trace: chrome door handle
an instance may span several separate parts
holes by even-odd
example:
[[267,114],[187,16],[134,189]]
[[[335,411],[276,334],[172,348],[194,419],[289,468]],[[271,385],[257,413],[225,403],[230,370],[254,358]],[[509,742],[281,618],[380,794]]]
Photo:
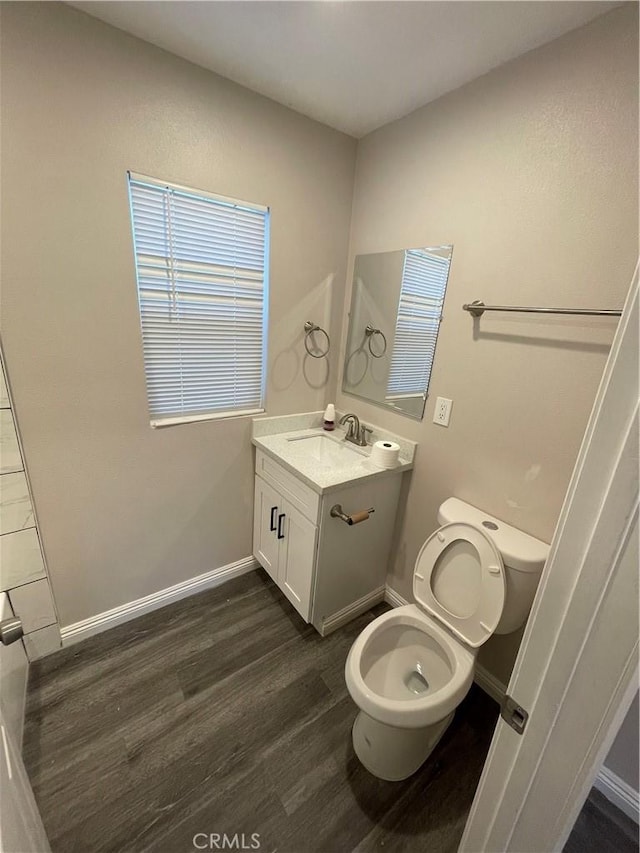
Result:
[[23,629],[21,620],[17,617],[13,617],[0,621],[0,640],[3,645],[10,645],[23,637]]

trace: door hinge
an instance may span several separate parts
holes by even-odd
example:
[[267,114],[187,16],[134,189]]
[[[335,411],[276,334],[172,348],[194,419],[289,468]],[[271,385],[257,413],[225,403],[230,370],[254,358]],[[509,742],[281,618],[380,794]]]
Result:
[[501,708],[501,717],[519,734],[523,734],[526,726],[529,715],[527,711],[521,706],[509,695],[505,695]]

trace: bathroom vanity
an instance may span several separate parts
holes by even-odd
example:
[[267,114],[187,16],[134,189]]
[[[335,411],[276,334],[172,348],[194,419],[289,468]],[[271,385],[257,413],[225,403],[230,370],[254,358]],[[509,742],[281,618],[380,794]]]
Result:
[[[339,627],[383,598],[403,474],[412,468],[415,444],[401,440],[401,455],[396,467],[384,470],[376,467],[369,459],[371,446],[360,448],[346,442],[343,429],[326,434],[321,428],[321,412],[308,415],[255,420],[252,441],[256,448],[253,545],[253,554],[302,617],[324,635]],[[353,524],[330,513],[337,504],[347,518],[360,511],[374,510],[366,520]]]

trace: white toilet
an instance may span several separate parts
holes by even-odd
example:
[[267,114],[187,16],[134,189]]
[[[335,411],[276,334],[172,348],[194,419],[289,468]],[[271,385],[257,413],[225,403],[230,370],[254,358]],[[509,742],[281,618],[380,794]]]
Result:
[[377,618],[360,634],[350,650],[345,669],[347,688],[360,710],[353,727],[353,745],[358,758],[371,773],[390,782],[407,778],[423,764],[452,720],[455,709],[467,693],[472,683],[477,650],[493,633],[508,634],[520,627],[526,620],[548,552],[548,545],[457,499],[451,497],[440,506],[438,520],[442,526],[423,544],[414,569],[413,592],[417,603],[397,608]]

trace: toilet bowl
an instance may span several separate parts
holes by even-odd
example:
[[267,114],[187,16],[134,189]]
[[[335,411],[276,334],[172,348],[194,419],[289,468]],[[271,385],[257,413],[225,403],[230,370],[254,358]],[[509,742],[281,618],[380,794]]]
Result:
[[359,636],[350,651],[346,666],[348,690],[361,710],[354,724],[353,733],[354,748],[362,764],[374,775],[390,781],[403,779],[415,772],[435,746],[451,721],[455,709],[469,690],[473,677],[474,655],[429,619],[414,605],[407,605],[385,614],[372,622]]
[[[362,763],[373,775],[392,781],[407,778],[421,766],[441,738],[472,684],[477,650],[505,620],[513,631],[526,619],[549,546],[456,499],[450,499],[440,508],[439,520],[445,523],[424,543],[416,562],[412,588],[417,603],[399,607],[373,620],[356,639],[346,660],[345,673],[347,688],[360,710],[352,730],[354,750]],[[527,574],[527,579],[507,582],[507,577],[513,570]],[[507,590],[511,590],[511,603],[507,603]]]
[[429,725],[442,719],[454,710],[467,693],[473,679],[474,656],[441,627],[424,615],[416,605],[406,605],[386,613],[369,624],[356,640],[349,653],[346,666],[348,688],[354,700],[363,711],[383,723],[410,728],[417,728]]

